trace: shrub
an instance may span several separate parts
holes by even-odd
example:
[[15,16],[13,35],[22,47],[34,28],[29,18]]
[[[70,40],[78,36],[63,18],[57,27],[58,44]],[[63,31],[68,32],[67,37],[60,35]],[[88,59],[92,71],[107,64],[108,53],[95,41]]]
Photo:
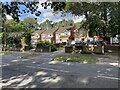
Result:
[[55,45],[50,43],[46,41],[39,41],[37,44],[37,48],[42,47],[40,46],[45,47],[50,47],[51,49],[51,51],[56,51],[57,49]]
[[56,51],[57,49],[57,47],[56,46],[52,44],[49,44],[46,46],[51,47],[51,51]]
[[40,41],[37,43],[37,47],[42,46],[47,46],[47,43],[42,41]]

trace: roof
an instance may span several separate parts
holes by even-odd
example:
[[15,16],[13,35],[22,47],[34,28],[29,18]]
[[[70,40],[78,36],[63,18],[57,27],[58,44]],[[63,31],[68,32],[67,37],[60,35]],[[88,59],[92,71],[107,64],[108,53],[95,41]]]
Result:
[[75,28],[74,26],[70,26],[68,27],[60,27],[56,33],[61,33],[66,31],[67,29],[67,31],[72,30],[76,29]]
[[38,33],[39,35],[43,33],[45,30],[38,30],[34,32],[33,33],[33,34]]
[[57,33],[61,33],[66,31],[66,27],[61,27],[55,32]]
[[51,34],[55,32],[58,28],[54,28],[46,30],[44,30],[46,31],[42,33],[46,34]]
[[67,30],[69,30],[73,29],[73,30],[77,27],[73,26],[69,26],[68,28],[67,26]]

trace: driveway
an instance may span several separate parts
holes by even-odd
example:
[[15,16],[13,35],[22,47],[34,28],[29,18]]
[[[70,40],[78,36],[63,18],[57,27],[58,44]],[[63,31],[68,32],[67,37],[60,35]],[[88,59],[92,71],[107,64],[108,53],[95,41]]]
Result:
[[[53,61],[53,59],[55,56],[64,55],[75,55],[73,54],[65,54],[63,49],[58,51],[50,53],[46,53],[26,52],[14,52],[11,54],[2,56],[2,63],[0,68],[2,69],[2,76],[0,84],[1,87],[2,85],[2,88],[118,88],[118,79],[119,81],[118,75],[118,71],[119,67],[115,65],[109,64],[112,63],[117,63],[118,61],[118,56],[105,55],[105,56],[100,55],[80,54],[86,56],[90,56],[94,58],[100,59],[98,63],[96,64],[89,64],[77,63],[63,62]],[[110,59],[111,57],[111,61]]]

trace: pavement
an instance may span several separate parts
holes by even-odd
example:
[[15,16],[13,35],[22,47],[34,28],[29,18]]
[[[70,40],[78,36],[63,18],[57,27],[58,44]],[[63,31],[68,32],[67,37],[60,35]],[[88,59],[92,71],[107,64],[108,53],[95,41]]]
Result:
[[[113,55],[113,56],[108,54],[106,55],[86,54],[70,54],[64,53],[64,50],[60,50],[55,52],[49,53],[29,52],[12,52],[12,54],[2,56],[1,66],[0,67],[2,71],[0,84],[1,88],[118,88],[118,80],[120,80],[120,79],[118,75],[118,70],[120,69],[118,63],[118,57],[117,55]],[[64,62],[54,61],[53,58],[60,55],[65,55],[69,56],[74,55],[72,56],[78,55],[90,57],[97,59],[99,61],[95,64],[88,64],[80,63],[68,62]]]

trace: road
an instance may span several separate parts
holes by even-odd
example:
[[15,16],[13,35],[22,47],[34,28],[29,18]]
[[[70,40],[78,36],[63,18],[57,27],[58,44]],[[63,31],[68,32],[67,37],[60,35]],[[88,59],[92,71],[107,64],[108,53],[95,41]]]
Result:
[[114,66],[109,64],[100,64],[102,63],[92,64],[75,63],[69,62],[62,62],[54,61],[53,59],[56,55],[65,54],[63,50],[59,50],[61,51],[58,51],[50,53],[38,53],[30,52],[32,53],[26,52],[22,53],[20,52],[16,52],[12,54],[2,56],[2,63],[0,68],[2,69],[2,76],[0,84],[1,87],[2,85],[2,88],[118,88],[118,79],[119,81],[118,74],[118,66]]

